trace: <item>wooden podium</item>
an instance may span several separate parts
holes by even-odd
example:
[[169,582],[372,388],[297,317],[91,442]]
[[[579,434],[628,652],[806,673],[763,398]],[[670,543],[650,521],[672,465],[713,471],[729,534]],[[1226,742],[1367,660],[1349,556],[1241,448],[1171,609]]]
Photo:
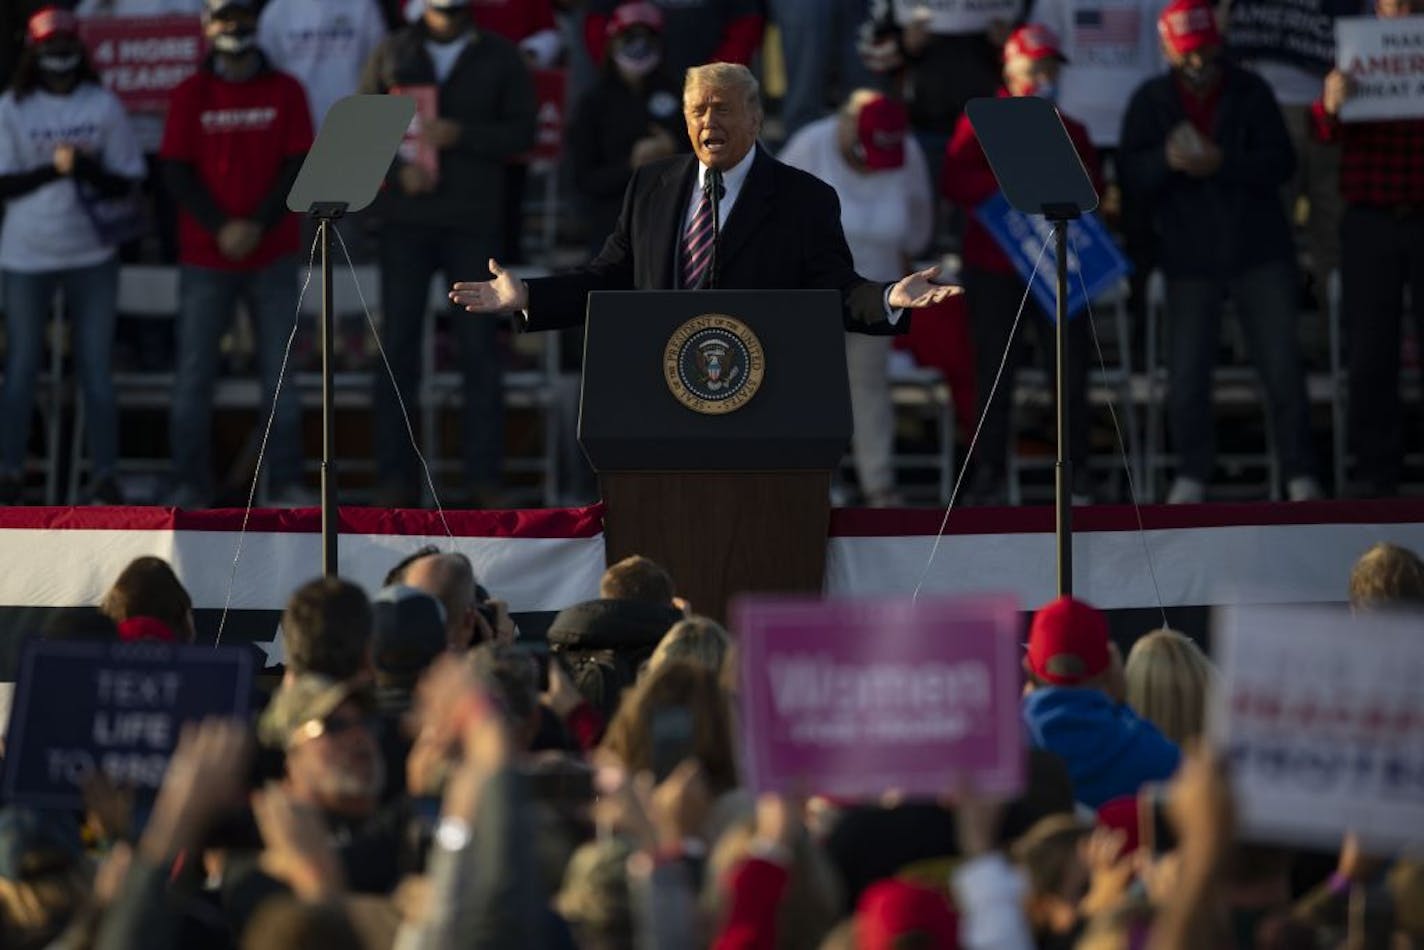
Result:
[[819,592],[822,588],[829,517],[830,473],[843,456],[850,438],[851,420],[840,295],[833,291],[594,292],[589,300],[578,438],[599,477],[606,509],[605,539],[608,562],[641,553],[664,565],[696,612],[724,621],[729,600],[741,592]]

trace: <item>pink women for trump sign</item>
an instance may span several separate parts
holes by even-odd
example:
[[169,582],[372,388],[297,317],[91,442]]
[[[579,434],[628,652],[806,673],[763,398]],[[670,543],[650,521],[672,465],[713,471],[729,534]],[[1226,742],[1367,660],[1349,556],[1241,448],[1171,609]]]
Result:
[[1023,782],[1023,744],[1019,715],[1019,614],[1013,597],[992,597],[839,601],[758,597],[738,600],[732,611],[740,652],[743,771],[751,790],[820,794],[850,798],[876,798],[890,790],[918,798],[947,796],[963,778],[982,794],[1013,795]]

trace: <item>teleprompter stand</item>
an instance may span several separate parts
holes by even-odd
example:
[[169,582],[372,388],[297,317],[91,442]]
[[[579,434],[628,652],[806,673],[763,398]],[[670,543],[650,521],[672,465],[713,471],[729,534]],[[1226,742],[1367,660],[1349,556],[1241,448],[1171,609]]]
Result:
[[338,518],[335,461],[334,398],[334,308],[331,253],[333,223],[344,214],[362,210],[373,201],[415,112],[415,101],[406,97],[378,95],[346,96],[332,106],[288,196],[288,209],[315,218],[318,224],[322,291],[320,342],[322,358],[322,382],[323,442],[321,464],[321,497],[322,575],[335,577],[338,567]]
[[1073,594],[1071,497],[1072,461],[1069,455],[1066,340],[1068,255],[1067,236],[1069,222],[1098,207],[1098,196],[1054,105],[1039,97],[977,98],[967,103],[966,112],[1007,202],[1021,213],[1043,215],[1052,225],[1056,263],[1056,380],[1057,450],[1055,473],[1057,584],[1059,595]]

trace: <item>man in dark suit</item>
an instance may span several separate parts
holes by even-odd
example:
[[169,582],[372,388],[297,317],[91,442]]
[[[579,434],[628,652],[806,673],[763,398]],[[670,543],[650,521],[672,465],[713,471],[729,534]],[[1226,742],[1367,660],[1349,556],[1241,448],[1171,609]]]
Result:
[[[456,283],[449,297],[470,312],[524,311],[526,330],[545,330],[581,325],[590,291],[640,289],[835,289],[841,292],[846,329],[871,333],[904,332],[903,309],[926,307],[962,291],[961,287],[933,284],[939,268],[913,273],[893,284],[872,283],[856,275],[840,223],[839,202],[833,189],[812,176],[781,163],[756,144],[762,118],[758,86],[750,71],[739,65],[716,63],[688,71],[684,91],[684,116],[695,155],[670,158],[638,168],[629,184],[617,225],[598,256],[585,266],[567,273],[524,282],[490,260],[491,281]],[[712,241],[710,192],[714,182],[720,182],[720,239]]]

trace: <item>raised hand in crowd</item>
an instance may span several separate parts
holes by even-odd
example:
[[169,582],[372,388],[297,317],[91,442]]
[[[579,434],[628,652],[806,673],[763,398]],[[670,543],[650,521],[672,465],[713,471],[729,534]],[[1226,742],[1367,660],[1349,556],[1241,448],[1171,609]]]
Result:
[[452,655],[439,660],[420,681],[407,725],[415,739],[406,763],[407,786],[414,795],[434,795],[442,790],[459,756],[462,720],[465,714],[461,706],[467,701],[472,681],[464,660]]
[[603,793],[595,808],[595,819],[600,829],[625,834],[645,852],[677,853],[688,840],[702,839],[712,800],[701,764],[689,759],[683,762],[661,783],[657,783],[649,772],[631,776],[619,768],[611,767],[603,772]]
[[421,728],[432,745],[455,752],[456,759],[445,785],[445,796],[442,814],[470,821],[479,803],[481,790],[488,780],[507,767],[513,754],[513,747],[504,718],[476,681],[464,659],[452,656],[439,661],[422,684]]
[[90,824],[101,839],[113,842],[128,840],[131,831],[134,799],[133,789],[115,783],[107,774],[101,771],[94,771],[84,782],[82,788],[83,799]]
[[805,809],[804,799],[797,797],[767,792],[759,797],[756,804],[755,827],[755,841],[766,848],[771,849],[789,863],[796,844],[805,829],[804,815]]
[[548,669],[549,688],[540,695],[541,702],[563,721],[576,709],[587,701],[561,663],[551,657],[549,661]]
[[313,902],[328,900],[340,895],[344,889],[344,874],[329,834],[315,808],[294,801],[278,784],[271,783],[251,796],[253,812],[265,846],[260,861],[265,874],[288,884],[299,898]]
[[475,642],[482,643],[488,642],[500,645],[512,644],[518,637],[518,627],[513,619],[506,601],[495,599],[487,599],[477,606],[487,609],[493,616],[493,624],[482,609],[476,611],[475,624],[479,634]]
[[1089,875],[1088,891],[1079,904],[1080,915],[1085,919],[1109,911],[1118,906],[1127,894],[1136,870],[1133,856],[1125,851],[1126,835],[1120,830],[1097,827],[1081,842],[1080,855]]
[[963,914],[959,930],[960,945],[971,950],[1028,950],[1035,945],[1023,909],[1024,883],[999,849],[998,840],[1006,805],[1004,801],[979,793],[970,782],[960,778],[943,804],[953,810],[958,845],[966,860],[955,869],[950,882],[956,904]]
[[1365,882],[1375,876],[1388,862],[1366,853],[1363,849],[1357,835],[1351,833],[1344,837],[1339,855],[1336,873],[1340,878],[1355,883]]
[[1234,841],[1235,825],[1234,801],[1222,766],[1208,746],[1202,744],[1189,751],[1169,788],[1167,812],[1177,836],[1179,861],[1171,899],[1162,906],[1149,943],[1150,950],[1175,950],[1218,945],[1226,938],[1219,928],[1220,876]]
[[211,719],[184,725],[161,787],[150,819],[139,841],[139,854],[152,864],[163,864],[181,852],[196,846],[217,818],[243,804],[252,745],[248,731],[242,723]]
[[1354,82],[1352,77],[1337,69],[1333,69],[1326,77],[1324,83],[1322,104],[1326,114],[1332,117],[1337,116],[1344,104],[1354,91]]

